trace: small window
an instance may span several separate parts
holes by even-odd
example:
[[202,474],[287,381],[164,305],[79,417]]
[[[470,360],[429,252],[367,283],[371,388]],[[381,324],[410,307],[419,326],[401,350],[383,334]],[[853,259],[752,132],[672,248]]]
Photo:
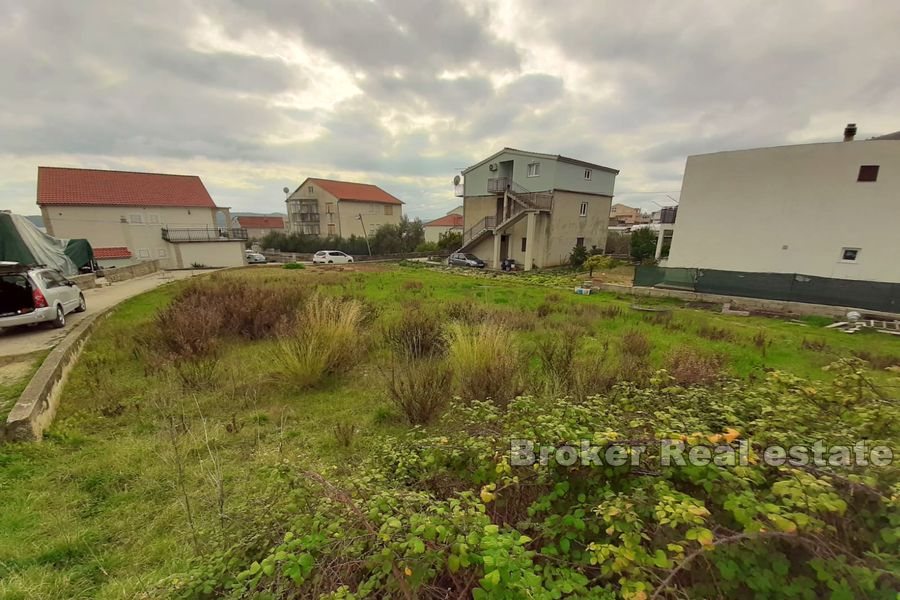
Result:
[[536,177],[540,176],[540,162],[534,162],[527,165],[527,177]]
[[328,234],[330,235],[334,235],[335,233],[335,224],[333,223],[329,223],[328,226]]
[[160,216],[151,214],[147,216],[147,223],[150,224],[158,224],[159,222],[159,217]]
[[165,249],[163,248],[159,248],[158,251],[158,257],[163,258],[167,257],[167,253]]
[[521,251],[524,252],[526,251],[527,243],[527,238],[523,237],[522,239],[521,237]]
[[387,216],[392,216],[393,214],[393,206],[391,205],[385,205],[384,208],[384,215]]
[[584,172],[584,179],[588,181],[592,179],[592,170],[590,169],[585,169]]
[[588,205],[585,201],[580,204],[580,208],[579,215],[584,218],[587,214],[587,209]]
[[139,224],[143,223],[142,215],[140,214],[131,214],[129,217],[130,223],[135,224]]
[[873,182],[877,181],[878,174],[879,170],[879,165],[861,165],[859,171],[858,178],[857,182]]
[[308,192],[309,194],[313,194],[314,192],[314,186],[308,186]]
[[329,214],[333,214],[334,204],[335,203],[328,202],[330,203],[326,203],[326,213]]
[[149,249],[143,248],[139,249],[138,256],[139,254],[139,258],[150,258],[151,255]]
[[856,262],[858,258],[860,252],[859,248],[846,248],[842,248],[841,257],[841,262]]
[[584,237],[579,237],[577,238],[576,239],[576,247],[584,247]]

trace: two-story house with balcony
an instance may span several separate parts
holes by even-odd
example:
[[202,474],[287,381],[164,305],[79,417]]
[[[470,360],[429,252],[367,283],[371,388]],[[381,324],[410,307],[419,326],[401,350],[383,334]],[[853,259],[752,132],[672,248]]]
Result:
[[464,221],[463,245],[460,251],[474,254],[486,261],[491,268],[497,268],[503,260],[510,258],[523,265],[525,270],[565,264],[574,247],[579,246],[604,248],[617,170],[597,164],[562,156],[505,148],[463,171]]
[[348,238],[352,235],[361,236],[371,236],[381,226],[387,224],[400,224],[403,202],[394,196],[375,185],[316,178],[307,178],[286,200],[290,232],[323,237],[334,236]]
[[224,223],[231,223],[229,209],[216,205],[199,177],[194,176],[71,168],[38,167],[37,199],[48,234],[60,238],[86,238],[91,244],[100,266],[121,266],[139,261],[158,261],[161,268],[188,268],[196,264],[214,267],[238,266],[244,264],[244,245],[248,238],[245,229],[217,227],[217,216],[224,215]]

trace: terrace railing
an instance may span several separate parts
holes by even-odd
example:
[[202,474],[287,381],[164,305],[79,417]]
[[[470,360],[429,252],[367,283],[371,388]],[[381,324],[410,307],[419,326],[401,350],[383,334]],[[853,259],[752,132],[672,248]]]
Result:
[[483,218],[470,228],[463,233],[463,246],[464,246],[484,232],[493,229],[496,225],[497,221],[497,217],[492,215]]
[[209,227],[205,228],[162,228],[161,232],[163,240],[174,243],[181,242],[207,242],[236,240],[245,241],[249,239],[246,228],[220,228]]

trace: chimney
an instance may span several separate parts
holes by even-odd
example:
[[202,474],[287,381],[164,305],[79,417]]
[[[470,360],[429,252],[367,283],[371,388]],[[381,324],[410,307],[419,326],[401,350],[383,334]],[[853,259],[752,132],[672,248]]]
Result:
[[857,132],[857,128],[855,123],[850,123],[845,127],[844,134],[843,142],[853,141],[855,136]]

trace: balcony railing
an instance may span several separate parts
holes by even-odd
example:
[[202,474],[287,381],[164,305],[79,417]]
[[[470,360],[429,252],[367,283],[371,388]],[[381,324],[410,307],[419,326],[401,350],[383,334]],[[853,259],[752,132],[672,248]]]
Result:
[[465,245],[484,232],[492,229],[496,226],[497,222],[496,216],[487,216],[480,220],[475,225],[464,232],[463,237],[463,245]]
[[246,228],[217,228],[210,227],[206,228],[162,228],[162,239],[169,242],[207,242],[237,240],[244,241],[249,239]]
[[316,212],[301,212],[294,214],[295,218],[295,222],[306,223],[320,223],[320,213]]
[[507,188],[510,184],[511,181],[509,177],[500,177],[496,178],[489,178],[487,181],[487,188],[488,193],[503,193]]

